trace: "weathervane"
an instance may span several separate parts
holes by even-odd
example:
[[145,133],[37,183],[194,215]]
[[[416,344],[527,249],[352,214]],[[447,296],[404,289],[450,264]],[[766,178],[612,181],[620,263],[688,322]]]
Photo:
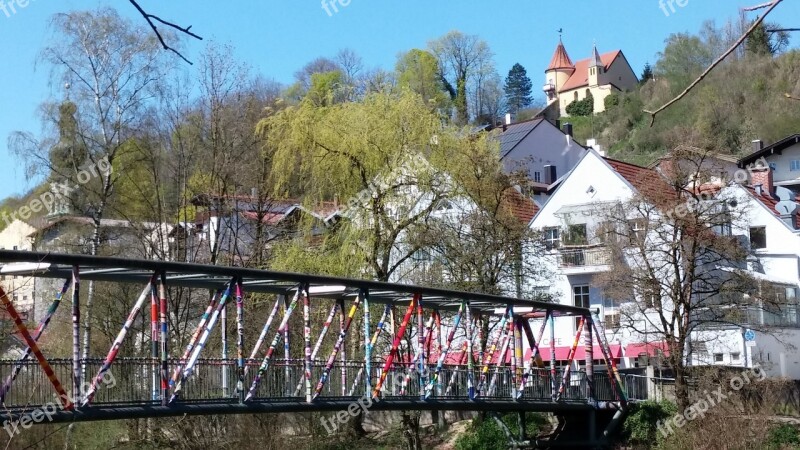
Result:
[[559,33],[559,40],[561,41],[563,33],[563,28],[558,28],[560,29],[556,31]]

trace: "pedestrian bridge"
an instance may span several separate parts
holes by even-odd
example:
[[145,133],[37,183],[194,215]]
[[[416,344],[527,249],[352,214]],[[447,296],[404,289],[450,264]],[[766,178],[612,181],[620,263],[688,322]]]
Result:
[[[0,274],[34,280],[38,299],[52,289],[52,302],[37,324],[25,323],[7,292],[0,290],[0,299],[15,328],[12,338],[23,343],[21,358],[0,361],[2,420],[23,423],[66,422],[216,414],[343,411],[359,400],[373,410],[448,410],[546,412],[583,419],[587,428],[586,442],[595,443],[621,420],[629,400],[642,387],[622,380],[610,352],[601,321],[588,309],[528,300],[409,285],[241,268],[142,260],[0,250]],[[108,348],[92,348],[88,358],[81,354],[83,288],[92,281],[130,294],[94,300],[96,304],[112,301],[126,312],[115,325],[116,337]],[[571,371],[572,363],[559,368],[551,346],[551,361],[542,361],[539,346],[547,332],[553,346],[554,317],[574,317],[580,322],[568,363],[573,362],[579,344],[585,348],[582,371]],[[71,322],[57,329],[73,332],[52,337],[52,323],[62,302],[71,310]],[[52,343],[54,339],[72,344],[72,354],[47,354],[39,345],[40,340]],[[604,434],[596,430],[597,413],[612,417]],[[254,308],[256,299],[269,307]]]

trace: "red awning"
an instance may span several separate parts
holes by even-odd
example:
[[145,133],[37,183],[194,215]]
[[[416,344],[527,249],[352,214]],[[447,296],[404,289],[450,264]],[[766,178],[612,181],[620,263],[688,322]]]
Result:
[[[567,360],[569,356],[570,347],[563,346],[561,347],[556,347],[555,350],[556,360]],[[622,356],[621,345],[610,345],[611,357],[617,359]],[[543,346],[539,348],[541,357],[545,361],[550,361],[550,350],[549,346]],[[585,348],[583,345],[579,345],[576,350],[575,357],[576,360],[581,360],[585,359]],[[595,345],[592,350],[594,359],[599,360],[603,359],[603,355],[599,346]],[[530,356],[531,351],[530,349],[526,351],[525,355],[526,361]]]
[[654,357],[659,351],[665,355],[669,355],[669,345],[665,342],[654,342],[650,343],[635,343],[627,345],[625,349],[625,357],[636,357],[644,353]]

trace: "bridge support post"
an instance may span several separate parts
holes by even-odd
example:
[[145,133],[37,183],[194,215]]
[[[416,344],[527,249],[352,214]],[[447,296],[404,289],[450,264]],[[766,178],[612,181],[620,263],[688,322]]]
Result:
[[150,363],[151,369],[151,400],[158,400],[158,372],[157,363],[159,359],[159,307],[157,295],[157,287],[155,283],[153,283],[150,290],[151,306],[150,323],[151,321],[151,359]]
[[518,414],[519,434],[519,441],[527,441],[526,424],[526,416],[524,411],[520,411]]
[[302,286],[303,306],[304,334],[304,369],[305,391],[306,402],[311,403],[312,401],[311,379],[312,367],[312,360],[311,355],[312,351],[311,346],[311,331],[310,308],[310,296],[308,283]]
[[556,365],[555,342],[555,324],[552,310],[547,310],[547,317],[549,318],[550,350],[550,377],[551,395],[552,401],[556,402],[556,397],[557,393],[556,388]]
[[364,374],[365,392],[368,393],[371,391],[371,368],[372,348],[370,324],[370,314],[369,295],[368,290],[362,290],[364,314],[363,318],[364,322],[364,340],[365,346],[364,369]]
[[227,302],[223,307],[220,312],[221,349],[221,355],[222,363],[221,367],[222,397],[228,397],[228,370],[227,361],[228,355],[227,322]]
[[468,396],[470,400],[474,400],[475,398],[474,378],[473,369],[474,369],[473,362],[474,357],[473,348],[473,331],[474,325],[472,322],[471,309],[470,304],[467,300],[464,305],[466,321],[465,326],[466,326],[467,342],[467,386]]
[[[288,397],[291,395],[291,370],[289,365],[290,355],[290,334],[288,326],[283,330],[284,360],[285,390],[285,396]],[[290,302],[286,295],[281,295],[278,297],[283,299],[283,312],[284,318],[289,310]]]
[[237,320],[237,392],[240,404],[244,404],[245,394],[244,390],[245,376],[244,341],[244,309],[242,284],[242,280],[240,277],[236,283],[236,298]]
[[595,395],[594,390],[594,381],[593,377],[594,373],[593,360],[594,362],[593,345],[594,341],[593,336],[593,323],[591,315],[585,318],[587,324],[585,328],[584,344],[585,346],[585,365],[588,400],[590,404],[594,404]]
[[160,394],[162,406],[166,406],[169,398],[169,389],[168,350],[168,304],[166,294],[166,275],[162,272],[160,276],[159,290],[160,312],[160,321],[161,325],[160,336],[161,370],[161,387]]
[[81,388],[81,375],[80,352],[80,279],[79,266],[76,265],[72,267],[72,323],[73,345],[72,365],[73,373],[73,397],[78,398]]

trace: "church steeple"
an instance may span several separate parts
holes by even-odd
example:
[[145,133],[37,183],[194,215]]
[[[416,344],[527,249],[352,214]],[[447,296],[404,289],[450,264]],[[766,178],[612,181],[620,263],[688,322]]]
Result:
[[546,70],[546,72],[557,70],[574,70],[574,65],[567,52],[560,38],[559,43],[557,47],[551,60],[550,64]]
[[593,47],[592,55],[589,61],[588,76],[589,86],[598,86],[600,83],[600,77],[604,74],[605,66],[595,44]]
[[558,91],[560,90],[575,71],[575,67],[566,50],[560,37],[559,42],[548,67],[545,71],[546,80],[545,82],[544,91],[549,101],[554,100],[557,96]]

